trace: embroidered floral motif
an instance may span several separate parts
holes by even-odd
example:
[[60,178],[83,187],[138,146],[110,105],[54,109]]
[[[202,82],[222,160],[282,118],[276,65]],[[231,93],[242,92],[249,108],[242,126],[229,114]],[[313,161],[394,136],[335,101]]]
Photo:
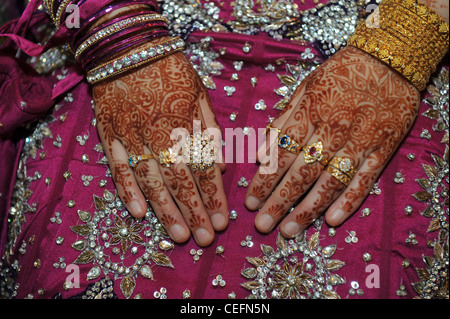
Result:
[[[416,268],[420,281],[413,283],[412,285],[419,298],[428,299],[442,298],[447,300],[449,297],[448,287],[449,281],[449,267],[448,263],[449,257],[449,199],[448,195],[449,189],[449,147],[447,144],[444,153],[442,157],[436,154],[431,154],[434,165],[422,164],[426,177],[417,179],[416,182],[424,189],[412,195],[418,200],[422,202],[426,202],[428,207],[420,214],[431,220],[426,231],[428,233],[438,232],[437,238],[429,243],[433,251],[433,256],[423,256],[425,267],[420,268]],[[432,107],[421,115],[437,121],[437,125],[432,129],[437,132],[445,131],[444,136],[441,142],[448,143],[449,129],[449,120],[448,116],[449,100],[448,94],[449,88],[449,71],[446,69],[442,69],[438,76],[432,79],[433,84],[428,87],[428,92],[432,95],[423,101]]]
[[261,7],[255,8],[255,4],[254,1],[248,0],[238,0],[234,2],[234,8],[233,13],[236,18],[236,20],[230,23],[235,30],[246,33],[250,33],[260,31],[266,32],[276,38],[283,38],[283,34],[288,30],[287,25],[298,27],[300,14],[299,15],[298,5],[291,0],[270,1],[266,0],[260,1]]
[[[289,102],[292,96],[298,87],[305,78],[320,65],[319,63],[306,61],[302,61],[295,65],[287,64],[286,66],[289,73],[288,74],[280,75],[278,74],[279,81],[284,85],[274,90],[275,93],[284,98],[276,103],[273,108],[279,110],[283,110]],[[308,48],[304,52],[310,52]]]
[[71,230],[81,237],[72,244],[73,248],[82,252],[73,263],[78,264],[94,264],[88,274],[88,281],[97,278],[102,274],[113,274],[115,279],[121,279],[120,288],[125,297],[129,298],[132,294],[136,285],[135,278],[140,275],[148,279],[153,279],[152,266],[173,267],[171,260],[162,251],[173,249],[173,245],[168,239],[168,234],[149,207],[145,218],[138,220],[131,217],[118,197],[106,190],[102,197],[94,196],[94,201],[96,210],[92,215],[86,211],[79,211],[78,215],[83,224],[71,226]]
[[131,247],[132,243],[143,244],[143,239],[138,234],[142,229],[145,226],[141,224],[136,224],[132,225],[133,221],[132,217],[127,217],[123,222],[118,216],[114,216],[114,221],[115,227],[110,228],[106,230],[109,234],[113,235],[109,243],[112,245],[121,244],[122,253],[125,254],[127,250]]
[[306,240],[306,234],[302,239],[298,238],[288,241],[279,234],[276,243],[276,249],[267,245],[261,244],[262,257],[247,257],[247,261],[254,266],[243,270],[240,274],[250,281],[242,283],[243,287],[251,291],[249,298],[265,298],[316,299],[340,299],[334,288],[346,281],[338,275],[332,273],[343,267],[345,263],[336,259],[331,259],[336,250],[336,245],[332,245],[322,248],[319,244],[320,228]]
[[[101,279],[94,283],[89,284],[85,291],[67,299],[118,299],[117,295],[114,292],[114,282],[108,277],[106,277]],[[57,293],[52,299],[62,299],[61,293]]]

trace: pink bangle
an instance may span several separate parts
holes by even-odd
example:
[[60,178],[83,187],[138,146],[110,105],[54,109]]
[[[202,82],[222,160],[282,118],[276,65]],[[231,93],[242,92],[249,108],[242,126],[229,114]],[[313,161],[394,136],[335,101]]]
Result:
[[87,40],[94,34],[100,31],[101,30],[106,28],[116,23],[126,19],[135,17],[144,14],[149,14],[148,11],[140,11],[142,12],[135,13],[131,13],[131,14],[115,18],[112,20],[107,22],[107,24],[98,26],[82,37],[82,38],[75,41],[75,37],[71,40],[70,45],[74,48],[79,48],[80,45]]
[[155,30],[149,30],[145,32],[136,35],[130,38],[127,38],[119,42],[111,47],[102,47],[102,50],[98,52],[93,56],[89,58],[84,57],[81,63],[83,69],[88,70],[100,64],[109,57],[136,45],[154,38],[160,37],[168,35],[168,31],[159,29]]
[[[69,5],[75,2],[75,4],[79,7],[81,7],[87,0],[80,0],[82,1],[77,0],[73,0],[65,4],[65,5],[64,9],[60,15],[61,15],[59,19],[60,21],[64,21],[66,18],[66,13],[67,15],[66,9]],[[156,0],[148,0],[144,2],[146,3],[145,4],[149,6],[151,11],[157,13],[159,12],[159,8]],[[58,10],[61,5],[64,5],[64,0],[58,0],[59,4]],[[136,0],[131,0],[129,1],[129,5],[139,4],[134,1]],[[57,12],[56,15],[57,17]]]
[[135,31],[140,29],[159,27],[167,27],[168,20],[164,19],[159,15],[151,14],[152,15],[147,15],[125,19],[125,20],[117,22],[99,31],[91,36],[78,47],[76,48],[75,57],[78,61],[81,54],[88,49],[89,49],[97,43],[101,41],[101,44],[107,43],[113,41],[119,37],[123,37]]
[[[79,36],[83,35],[86,28],[103,16],[109,13],[114,11],[131,5],[144,4],[148,5],[149,1],[141,0],[142,1],[137,0],[133,1],[134,0],[128,0],[111,5],[98,12],[95,13],[91,16],[83,21],[82,24],[79,29],[74,35],[74,36],[75,41]],[[153,10],[153,6],[150,5],[149,8],[150,9],[149,13],[151,12],[158,13],[154,11]]]

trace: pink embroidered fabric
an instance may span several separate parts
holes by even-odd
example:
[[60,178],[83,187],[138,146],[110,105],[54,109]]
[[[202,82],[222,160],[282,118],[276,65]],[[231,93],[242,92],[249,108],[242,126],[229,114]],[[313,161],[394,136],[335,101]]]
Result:
[[[449,276],[441,273],[436,276],[437,288],[426,291],[429,275],[449,255],[439,237],[448,238],[448,151],[445,158],[449,129],[442,115],[448,110],[448,98],[440,93],[448,87],[447,67],[441,66],[424,95],[417,121],[379,179],[376,186],[353,217],[340,227],[332,229],[319,218],[307,231],[303,239],[285,240],[278,236],[278,227],[268,236],[257,232],[254,226],[255,213],[247,211],[244,205],[245,181],[250,181],[257,169],[256,163],[228,163],[223,178],[232,218],[227,229],[217,234],[213,244],[206,248],[199,248],[193,240],[181,245],[173,243],[159,227],[158,221],[153,217],[140,221],[131,220],[115,196],[115,188],[102,152],[96,129],[90,87],[82,77],[78,66],[69,64],[51,74],[39,75],[12,59],[3,55],[0,64],[0,129],[2,157],[0,163],[1,209],[2,253],[1,282],[17,298],[67,298],[84,294],[89,285],[107,277],[113,288],[102,296],[114,295],[120,298],[169,298],[216,299],[256,297],[278,298],[285,297],[370,299],[381,298],[448,297],[448,289],[438,285]],[[224,66],[219,75],[209,75],[216,87],[208,89],[221,129],[248,128],[249,132],[266,127],[268,119],[280,113],[273,107],[282,97],[274,91],[284,86],[277,75],[292,75],[286,65],[297,66],[304,51],[313,53],[315,62],[320,63],[326,59],[312,43],[276,39],[264,33],[252,35],[235,32],[194,31],[187,39],[188,46],[209,40],[209,52],[217,53],[215,60]],[[124,253],[119,245],[109,245],[113,228],[127,230],[140,238]],[[220,8],[220,18],[231,21],[232,5],[226,4]],[[26,136],[19,128],[32,121],[39,123]],[[301,11],[314,7],[313,1],[295,1]],[[268,107],[264,110],[254,108],[261,99]],[[225,86],[235,87],[235,92],[228,97]],[[248,53],[242,50],[247,43],[252,47]],[[253,146],[245,143],[244,155]],[[236,61],[242,61],[242,68],[236,68]],[[240,80],[230,80],[235,72]],[[252,85],[252,78],[257,78],[257,85]],[[66,279],[75,285],[69,288]],[[12,279],[18,288],[12,289]]]

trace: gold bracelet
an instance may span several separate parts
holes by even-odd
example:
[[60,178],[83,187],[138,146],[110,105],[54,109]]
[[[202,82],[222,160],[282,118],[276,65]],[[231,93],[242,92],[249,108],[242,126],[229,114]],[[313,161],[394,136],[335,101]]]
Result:
[[[392,9],[402,11],[402,15],[397,17],[402,20],[399,22],[394,22],[390,19],[386,19],[386,23],[395,23],[396,26],[388,29],[390,33],[399,38],[399,40],[405,43],[408,43],[411,50],[420,54],[426,54],[426,52],[422,52],[423,48],[420,41],[414,42],[415,39],[421,39],[425,37],[429,37],[429,45],[426,49],[430,52],[434,51],[438,52],[441,46],[445,45],[445,41],[438,32],[433,32],[437,29],[431,24],[426,24],[425,28],[418,28],[416,25],[422,21],[417,21],[417,17],[409,10],[400,6],[396,5],[396,7]],[[421,50],[418,53],[417,50]],[[436,64],[440,62],[438,60]]]
[[348,45],[356,47],[377,58],[384,62],[400,73],[420,91],[424,90],[431,75],[447,52],[449,44],[449,26],[438,14],[417,0],[384,0],[378,8],[379,24],[371,27],[364,21],[358,25],[355,32],[348,41]]
[[43,4],[45,8],[46,6],[47,11],[50,16],[50,17],[55,24],[55,17],[53,13],[53,4],[54,0],[43,0]]
[[86,76],[87,80],[90,84],[94,84],[125,72],[131,69],[139,67],[184,49],[185,43],[181,38],[173,38],[157,45],[151,44],[153,45],[148,46],[114,59],[99,66],[89,71]]

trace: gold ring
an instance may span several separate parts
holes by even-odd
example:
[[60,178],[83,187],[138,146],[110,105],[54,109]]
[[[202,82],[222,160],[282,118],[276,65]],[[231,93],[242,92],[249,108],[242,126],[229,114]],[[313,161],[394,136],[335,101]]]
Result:
[[142,161],[153,159],[156,158],[152,155],[146,154],[142,155],[131,155],[128,160],[129,166],[134,168],[134,167],[138,166],[136,165]]
[[340,171],[340,170],[333,166],[327,165],[326,167],[326,171],[329,173],[343,184],[346,186],[347,186],[350,184],[351,180],[351,178],[347,175]]
[[325,166],[328,164],[328,161],[323,154],[323,145],[321,141],[319,141],[314,143],[303,148],[304,153],[304,157],[305,163],[310,164],[315,163],[313,162],[318,162]]
[[169,167],[176,162],[177,158],[177,157],[173,152],[171,148],[167,149],[163,149],[160,153],[159,158],[160,164],[168,168]]
[[348,158],[340,157],[335,157],[329,162],[328,166],[332,166],[340,171],[352,179],[355,175],[356,174],[356,170],[354,169],[354,165],[352,160]]
[[276,129],[278,134],[278,146],[294,154],[298,154],[301,152],[302,148],[297,142],[288,135],[281,132],[281,130],[272,126],[271,124],[268,124],[266,128],[266,134],[272,129]]

